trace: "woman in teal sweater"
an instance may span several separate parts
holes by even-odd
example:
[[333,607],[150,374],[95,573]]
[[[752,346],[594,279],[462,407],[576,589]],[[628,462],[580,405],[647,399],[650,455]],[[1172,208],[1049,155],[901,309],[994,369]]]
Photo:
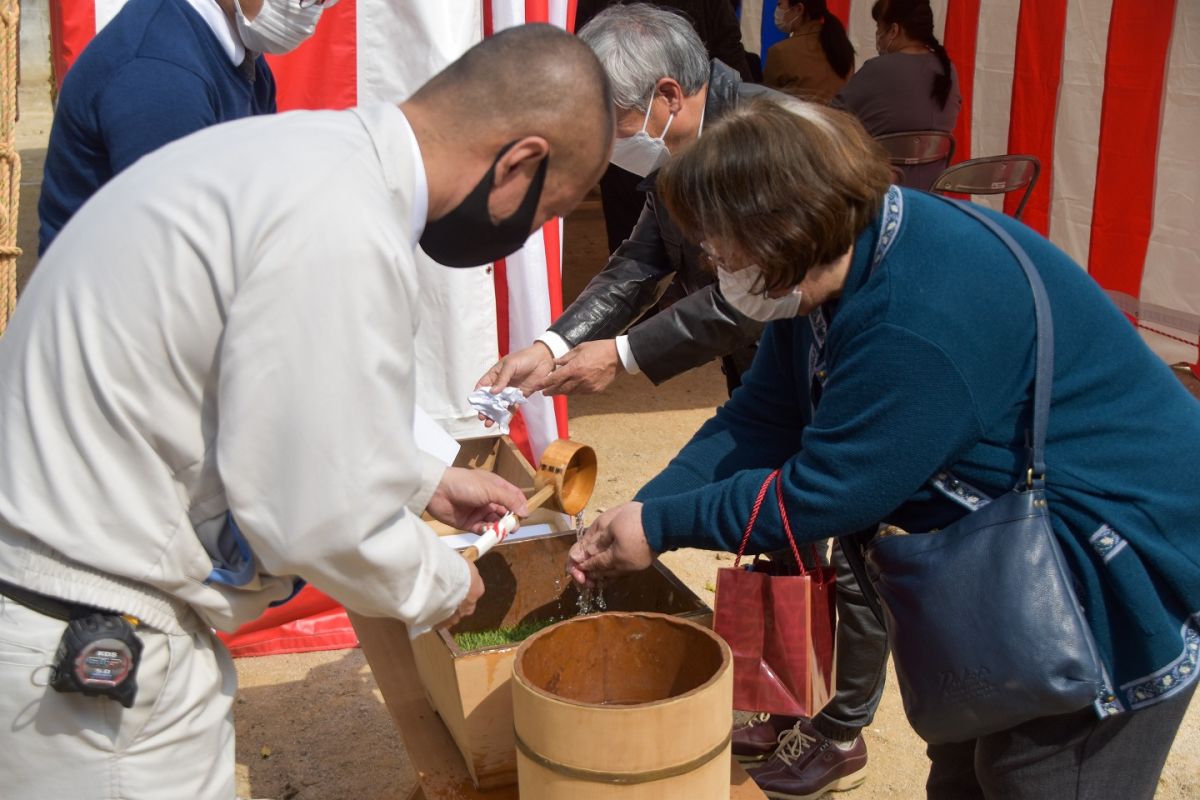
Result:
[[[937,530],[969,511],[971,503],[936,478],[948,470],[978,497],[1010,491],[1026,471],[1036,328],[1031,290],[1014,256],[980,223],[938,197],[888,187],[886,160],[857,124],[839,112],[797,103],[788,111],[763,103],[723,120],[663,171],[659,185],[673,216],[704,240],[727,298],[753,316],[772,318],[742,387],[633,501],[603,514],[573,550],[569,567],[579,581],[646,568],[656,554],[679,547],[736,550],[760,486],[778,468],[787,511],[798,539],[819,541],[887,523],[909,530]],[[1042,719],[964,744],[931,746],[930,797],[1150,797],[1191,694],[1200,660],[1200,407],[1083,270],[1049,242],[1016,221],[988,212],[1029,254],[1047,288],[1054,324],[1053,388],[1046,451],[1046,484],[1052,522],[1112,684],[1092,709]],[[778,508],[765,502],[749,549],[754,552],[785,548]]]

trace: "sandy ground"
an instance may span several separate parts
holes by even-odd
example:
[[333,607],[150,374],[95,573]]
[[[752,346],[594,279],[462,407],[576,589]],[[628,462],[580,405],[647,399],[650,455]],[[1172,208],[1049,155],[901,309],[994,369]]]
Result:
[[[240,690],[235,704],[239,795],[277,800],[389,800],[406,798],[416,778],[360,650],[349,650],[238,660]],[[724,398],[724,380],[714,364],[654,388],[644,377],[625,377],[606,396],[571,400],[572,437],[595,446],[602,467],[589,515],[626,500],[670,458]],[[927,765],[922,744],[908,727],[892,679],[875,720],[866,733],[870,756],[870,778],[860,789],[840,795],[847,800],[920,797]],[[24,167],[21,196],[22,279],[33,266],[36,247],[36,201],[50,116],[44,83],[22,88],[22,117],[17,136]],[[594,202],[568,219],[565,274],[566,293],[570,298],[602,264],[605,250],[603,224]],[[1193,706],[1176,741],[1156,795],[1163,800],[1200,797],[1200,709]],[[699,596],[711,601],[716,570],[731,560],[725,554],[679,550],[663,559]]]

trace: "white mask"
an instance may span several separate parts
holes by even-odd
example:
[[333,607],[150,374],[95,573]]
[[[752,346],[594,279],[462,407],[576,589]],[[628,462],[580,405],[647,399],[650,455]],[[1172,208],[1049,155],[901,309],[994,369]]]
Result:
[[665,137],[673,121],[674,113],[670,114],[667,123],[659,137],[655,138],[650,136],[647,131],[652,102],[648,105],[642,129],[631,136],[615,140],[610,162],[619,167],[642,177],[648,176],[670,157],[670,152],[665,143]]
[[248,50],[261,53],[282,54],[292,51],[312,35],[324,6],[316,3],[303,3],[299,0],[264,0],[260,11],[252,21],[246,19],[241,8],[240,0],[235,0],[236,24],[242,43]]
[[717,268],[718,280],[721,292],[729,303],[738,311],[749,318],[763,322],[794,317],[798,315],[803,292],[798,287],[794,287],[781,297],[773,298],[757,287],[764,285],[763,277],[760,268],[756,266],[749,266],[735,272],[726,271],[722,268]]

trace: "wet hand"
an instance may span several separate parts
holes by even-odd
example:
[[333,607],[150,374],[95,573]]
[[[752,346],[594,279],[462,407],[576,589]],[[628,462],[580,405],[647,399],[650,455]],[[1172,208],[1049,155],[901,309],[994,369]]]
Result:
[[546,395],[567,394],[594,394],[604,391],[623,370],[614,338],[582,343],[556,361],[554,371],[544,379],[541,388]]
[[593,585],[597,580],[643,570],[651,565],[656,555],[649,547],[643,530],[641,518],[642,503],[633,501],[605,512],[596,519],[570,551],[566,570],[576,582],[585,585]]

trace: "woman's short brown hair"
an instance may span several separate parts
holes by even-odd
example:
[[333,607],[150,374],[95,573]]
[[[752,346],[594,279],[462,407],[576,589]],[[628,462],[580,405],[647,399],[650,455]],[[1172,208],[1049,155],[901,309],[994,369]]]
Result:
[[701,137],[668,162],[659,174],[658,188],[673,219],[693,242],[711,236],[733,245],[763,271],[767,290],[798,285],[811,267],[832,262],[847,252],[857,237],[875,218],[892,177],[886,154],[851,114],[791,98],[777,102],[760,100],[731,112],[703,132]]

